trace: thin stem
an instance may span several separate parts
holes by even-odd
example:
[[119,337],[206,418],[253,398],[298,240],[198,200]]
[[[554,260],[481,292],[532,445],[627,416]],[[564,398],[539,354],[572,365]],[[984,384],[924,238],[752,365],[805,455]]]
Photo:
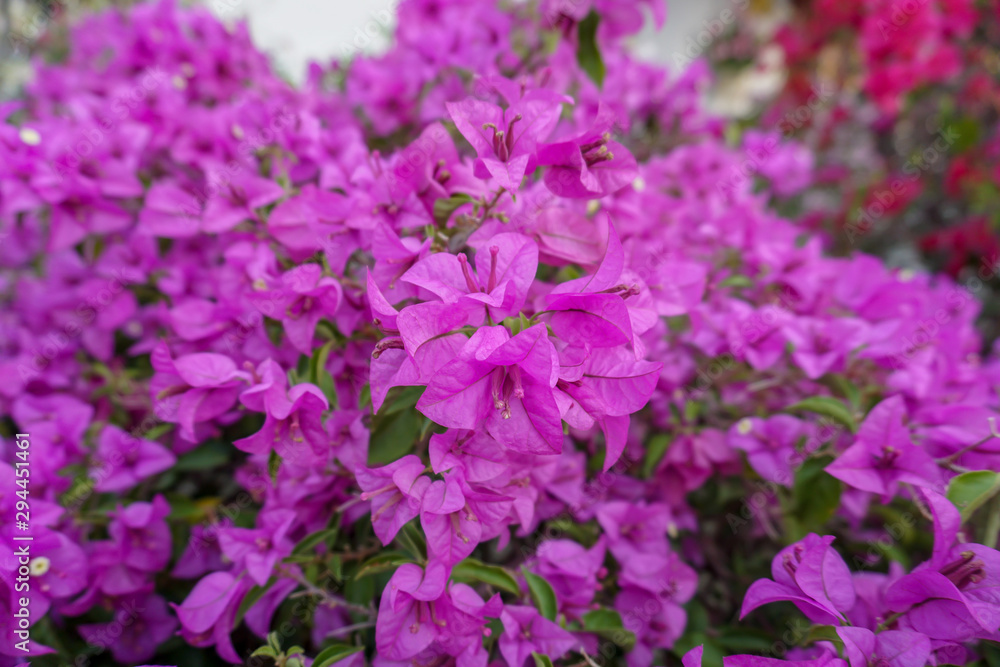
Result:
[[318,587],[294,570],[288,569],[285,573],[300,584],[312,595],[320,598],[331,607],[335,607],[339,606],[369,616],[373,615],[374,611],[368,607],[351,603],[340,597]]
[[326,637],[331,637],[350,633],[356,630],[374,627],[375,623],[374,621],[367,621],[341,627],[327,633]]

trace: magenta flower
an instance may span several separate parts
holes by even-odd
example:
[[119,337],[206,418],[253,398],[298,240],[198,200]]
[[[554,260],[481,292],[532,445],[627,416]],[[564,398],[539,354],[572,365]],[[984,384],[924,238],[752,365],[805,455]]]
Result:
[[607,537],[609,549],[619,562],[628,562],[637,555],[648,554],[666,556],[670,548],[664,538],[671,522],[671,514],[669,506],[662,504],[631,503],[623,501],[613,501],[601,504],[597,509],[596,519]]
[[844,643],[844,650],[850,667],[867,667],[871,665],[883,665],[887,667],[922,667],[926,665],[931,652],[931,642],[926,636],[918,632],[899,630],[891,630],[876,634],[864,628],[852,627],[838,627],[836,631]]
[[121,563],[126,566],[144,572],[156,572],[162,570],[170,560],[172,540],[170,530],[165,520],[170,511],[170,506],[162,495],[156,495],[152,503],[140,502],[132,503],[123,509],[119,504],[118,509],[110,514],[113,519],[109,525],[108,532],[121,551]]
[[[257,454],[275,451],[284,459],[294,462],[325,461],[330,449],[330,437],[323,425],[323,415],[329,408],[328,400],[319,388],[309,383],[298,384],[285,392],[285,375],[277,375],[268,389],[264,399],[265,422],[260,431],[246,438],[236,440],[232,443],[241,450]],[[244,401],[248,406],[256,401]]]
[[540,324],[530,327],[512,338],[504,326],[482,327],[468,340],[457,358],[440,368],[417,403],[416,408],[438,423],[451,428],[475,429],[484,426],[499,443],[510,450],[531,453],[559,453],[562,449],[563,437],[559,412],[553,393],[556,369],[555,363],[556,355],[545,326]]
[[434,645],[440,653],[469,660],[468,664],[482,667],[488,658],[482,648],[482,639],[486,617],[498,617],[502,605],[497,594],[486,603],[470,588],[462,584],[447,585],[447,572],[444,565],[431,561],[425,570],[414,564],[404,564],[398,568],[383,591],[376,624],[376,649],[383,658],[395,661],[408,660],[422,653]]
[[312,354],[315,330],[319,321],[324,318],[333,318],[343,298],[343,291],[337,279],[323,275],[323,269],[318,264],[310,263],[294,268],[282,274],[270,288],[254,293],[254,302],[264,315],[282,321],[290,343],[303,354],[308,356]]
[[229,411],[234,406],[247,374],[237,370],[233,360],[223,355],[208,353],[199,353],[182,356],[173,360],[165,344],[161,343],[151,356],[151,362],[156,373],[150,383],[154,399],[154,410],[162,420],[181,424],[181,434],[186,440],[197,442],[195,427],[197,423],[209,421]]
[[603,564],[606,550],[604,538],[588,549],[571,540],[560,539],[544,541],[538,549],[533,570],[551,584],[560,604],[560,610],[579,617],[586,613],[600,587],[599,578],[607,574]]
[[912,443],[909,429],[902,423],[907,411],[901,396],[895,396],[883,401],[872,410],[861,425],[854,444],[841,454],[826,469],[828,473],[850,485],[861,490],[880,494],[886,503],[896,492],[901,482],[934,489],[941,489],[941,472],[935,461],[921,448]]
[[356,470],[357,481],[363,492],[361,496],[362,500],[371,500],[372,525],[375,533],[384,545],[388,545],[403,526],[419,514],[424,494],[430,484],[430,479],[423,475],[425,467],[417,456],[408,455],[386,466],[374,469],[360,468]]
[[579,645],[579,641],[570,633],[554,622],[543,617],[535,607],[506,605],[500,615],[504,630],[499,640],[500,652],[510,667],[522,667],[532,659],[530,655],[534,652],[549,656],[554,662],[570,650]]
[[795,460],[797,442],[808,433],[807,425],[799,419],[786,415],[775,415],[766,419],[750,417],[741,420],[731,427],[728,434],[728,441],[730,445],[745,452],[750,466],[764,479],[790,488],[794,479],[794,474],[791,463]]
[[168,469],[175,463],[176,457],[168,450],[160,444],[139,438],[125,432],[112,424],[103,429],[99,438],[95,458],[95,466],[90,475],[96,480],[95,490],[102,492],[121,492],[132,488],[145,479]]
[[536,164],[534,152],[538,143],[549,136],[557,124],[561,110],[561,102],[543,91],[529,91],[520,100],[512,101],[506,109],[471,97],[457,103],[446,103],[448,112],[458,129],[474,148],[478,156],[475,166],[475,175],[480,178],[493,177],[500,186],[513,193],[517,192],[525,175],[533,172]]
[[890,611],[904,613],[902,623],[936,641],[963,642],[978,638],[995,640],[1000,638],[1000,600],[996,592],[1000,587],[1000,552],[987,546],[957,541],[962,518],[957,509],[946,497],[924,489],[922,496],[930,506],[934,517],[934,551],[931,559],[896,581],[886,591],[885,599]]
[[202,231],[212,233],[228,232],[244,220],[258,220],[256,210],[279,200],[284,194],[284,188],[270,180],[246,173],[239,173],[230,181],[217,185],[211,182],[210,186],[217,187],[217,192],[206,200],[201,225]]
[[279,560],[290,553],[294,544],[289,538],[288,533],[295,522],[295,513],[289,510],[276,510],[260,514],[257,520],[258,528],[248,529],[231,527],[221,529],[219,533],[219,544],[223,554],[239,568],[245,568],[252,579],[262,586],[266,584]]
[[172,636],[178,624],[176,619],[169,611],[168,606],[164,599],[156,594],[121,599],[112,619],[109,623],[80,625],[79,632],[90,645],[109,647],[115,660],[122,663],[132,664],[147,661],[154,655],[158,646]]
[[595,199],[611,194],[632,183],[638,175],[637,163],[633,155],[622,145],[611,140],[611,131],[616,123],[615,112],[608,106],[601,104],[593,123],[587,131],[571,140],[547,144],[538,148],[538,164],[548,166],[544,180],[547,187],[559,197]]
[[504,233],[493,237],[477,249],[475,260],[476,267],[474,273],[465,254],[454,255],[443,253],[432,254],[416,264],[401,277],[403,281],[430,292],[447,304],[457,304],[471,313],[479,310],[478,316],[470,316],[468,323],[479,327],[487,316],[494,322],[498,322],[521,311],[538,267],[538,247],[532,240],[520,234]]
[[840,624],[854,605],[856,598],[855,588],[849,571],[841,556],[830,546],[835,538],[831,536],[821,537],[811,533],[801,541],[785,548],[774,557],[771,568],[773,580],[763,579],[754,582],[748,590],[744,599],[740,615],[741,619],[759,606],[778,601],[792,601],[813,623]]
[[175,611],[181,626],[180,635],[190,644],[197,647],[205,647],[215,645],[218,653],[224,659],[237,664],[242,661],[231,643],[230,634],[241,599],[253,585],[252,580],[245,578],[237,578],[227,572],[213,572],[198,582],[181,605],[171,604]]

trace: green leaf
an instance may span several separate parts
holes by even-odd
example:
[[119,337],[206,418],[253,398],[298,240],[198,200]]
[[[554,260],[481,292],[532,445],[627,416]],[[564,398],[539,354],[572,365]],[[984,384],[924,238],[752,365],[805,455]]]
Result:
[[331,351],[338,342],[334,340],[330,340],[315,352],[310,361],[310,381],[318,386],[323,392],[330,404],[331,408],[337,409],[338,404],[338,397],[333,379],[327,368],[327,362]]
[[233,451],[231,447],[219,441],[213,441],[185,454],[178,459],[172,469],[176,471],[202,471],[214,469],[230,461]]
[[816,625],[811,628],[802,643],[806,645],[821,641],[829,641],[838,644],[842,644],[843,642],[836,630],[836,626],[826,625]]
[[855,409],[859,408],[861,401],[861,393],[858,387],[843,375],[834,373],[828,373],[818,380],[837,394],[847,398]]
[[787,407],[785,411],[801,410],[816,413],[830,418],[847,427],[851,433],[857,433],[857,424],[849,409],[841,401],[831,397],[821,396],[811,397]]
[[451,576],[455,581],[466,583],[478,581],[489,584],[495,588],[517,595],[521,592],[516,580],[510,572],[499,566],[485,564],[478,560],[472,558],[468,558],[454,566]]
[[839,507],[842,490],[842,483],[823,469],[833,461],[832,457],[822,457],[808,460],[796,471],[794,480],[792,505],[790,514],[795,523],[789,526],[789,541],[796,541],[811,532],[824,534],[822,528],[833,516]]
[[729,653],[765,653],[773,646],[774,638],[768,633],[760,629],[743,627],[728,627],[721,629],[718,639],[719,644]]
[[170,506],[170,512],[167,519],[178,521],[181,520],[194,522],[204,516],[204,511],[199,504],[187,497],[176,494],[167,494],[166,497]]
[[273,658],[277,657],[276,653],[272,647],[265,645],[255,650],[251,655],[251,657],[262,656]]
[[963,473],[953,478],[949,483],[947,491],[947,497],[961,512],[963,523],[969,520],[973,513],[985,504],[1000,491],[1000,473],[986,470],[979,470]]
[[625,629],[620,614],[614,610],[602,608],[588,612],[583,617],[584,631],[593,633],[620,646],[623,650],[628,651],[634,647],[636,640],[635,634]]
[[646,478],[650,477],[657,466],[663,458],[673,440],[666,434],[657,434],[650,439],[647,445],[645,456],[642,468],[642,476]]
[[366,560],[353,576],[357,578],[394,570],[400,565],[406,563],[411,563],[414,561],[402,552],[394,550],[380,553]]
[[416,560],[422,562],[426,561],[426,542],[424,537],[420,530],[416,528],[415,523],[411,521],[403,526],[397,534],[395,541],[407,551]]
[[327,667],[363,650],[364,646],[354,646],[338,644],[324,649],[317,655],[312,664],[313,667]]
[[312,553],[316,546],[322,543],[328,542],[332,543],[336,538],[339,532],[339,527],[333,527],[319,530],[312,533],[303,538],[293,549],[292,555],[308,554]]
[[442,198],[435,200],[433,208],[434,219],[439,226],[443,226],[448,221],[455,210],[466,204],[473,202],[474,200],[470,195],[462,193],[458,193],[446,198]]
[[557,615],[558,605],[554,591],[549,583],[543,578],[533,573],[523,570],[526,581],[534,603],[544,617],[550,620],[554,621]]
[[410,453],[418,440],[422,423],[421,415],[414,410],[405,410],[392,415],[378,424],[371,434],[368,462],[371,467],[386,465],[401,458]]
[[734,274],[719,283],[718,287],[739,287],[741,288],[752,287],[754,283],[749,277],[741,274]]
[[235,630],[241,623],[246,613],[267,591],[272,586],[276,583],[278,577],[271,577],[264,586],[256,585],[248,591],[239,605],[233,624],[232,629]]
[[534,661],[535,667],[553,667],[553,662],[549,656],[535,652],[532,652],[532,656]]
[[268,463],[268,468],[269,474],[273,483],[277,483],[277,476],[282,462],[282,458],[275,449],[270,452]]
[[577,60],[582,70],[596,83],[598,87],[602,87],[606,72],[605,66],[597,44],[596,36],[600,18],[596,11],[591,10],[578,27],[578,37]]

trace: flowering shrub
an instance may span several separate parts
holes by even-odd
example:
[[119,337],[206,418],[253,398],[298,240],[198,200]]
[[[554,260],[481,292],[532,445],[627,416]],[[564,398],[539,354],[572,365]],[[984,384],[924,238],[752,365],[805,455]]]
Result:
[[[999,217],[1000,193],[1000,135],[996,112],[1000,103],[1000,4],[994,0],[811,0],[797,3],[772,32],[754,32],[753,22],[741,21],[726,39],[720,39],[710,50],[715,64],[763,62],[777,50],[788,72],[782,88],[760,111],[758,122],[805,141],[814,152],[817,168],[813,189],[806,196],[815,217],[825,222],[833,244],[842,251],[861,249],[941,270],[964,280],[991,281],[1000,269]],[[983,301],[996,303],[995,282]],[[991,322],[986,329],[991,340],[1000,332]]]
[[[520,3],[408,0],[400,4],[395,46],[386,54],[313,69],[301,91],[276,78],[241,26],[229,31],[204,12],[161,2],[92,16],[72,30],[62,61],[38,64],[24,101],[3,105],[0,170],[4,436],[0,483],[3,664],[38,664],[461,665],[700,664],[937,665],[997,659],[1000,561],[1000,449],[995,422],[1000,363],[981,349],[976,295],[945,277],[889,269],[870,255],[830,256],[821,236],[769,209],[770,192],[793,196],[814,182],[809,151],[764,132],[731,149],[698,103],[704,68],[676,77],[629,57],[622,40],[639,29],[645,11],[662,23],[664,3],[591,0]],[[758,151],[764,184],[734,177],[751,149]]]

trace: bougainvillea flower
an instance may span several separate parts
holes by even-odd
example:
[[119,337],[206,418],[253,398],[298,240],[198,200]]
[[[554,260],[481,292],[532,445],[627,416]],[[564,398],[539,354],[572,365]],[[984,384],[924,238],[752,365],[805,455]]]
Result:
[[1000,552],[983,545],[957,541],[962,519],[958,510],[946,497],[925,489],[921,494],[931,509],[934,519],[934,551],[931,559],[897,580],[887,589],[885,599],[891,611],[903,613],[906,625],[934,640],[953,642],[962,642],[977,638],[996,638],[1000,625],[1000,600],[996,592],[1000,584]]
[[548,137],[557,124],[562,106],[549,95],[529,93],[505,109],[494,104],[473,98],[467,98],[460,102],[446,104],[449,115],[459,130],[474,148],[478,156],[476,163],[476,176],[483,178],[493,177],[500,186],[513,193],[517,192],[524,176],[531,173],[535,166],[535,149],[538,143]]
[[334,316],[343,298],[343,291],[338,281],[332,277],[323,275],[323,269],[318,264],[310,263],[294,268],[282,274],[275,284],[254,294],[254,302],[264,315],[282,322],[291,344],[302,353],[308,355],[312,354],[315,329],[320,320]]
[[180,606],[172,604],[181,626],[180,635],[190,644],[197,647],[215,646],[220,656],[229,661],[238,664],[242,660],[233,646],[230,636],[239,605],[245,595],[253,586],[253,582],[248,578],[242,577],[238,578],[227,572],[220,571],[210,574],[198,582]]
[[728,434],[728,441],[732,446],[745,452],[750,465],[763,479],[790,487],[794,479],[792,464],[799,439],[808,433],[807,425],[799,419],[786,415],[775,415],[766,419],[746,417],[733,425]]
[[500,653],[511,667],[522,667],[532,660],[532,652],[548,656],[554,661],[578,645],[579,641],[570,633],[555,623],[543,617],[535,607],[506,605],[500,615],[504,630],[499,640]]
[[219,544],[223,554],[239,567],[244,568],[257,584],[262,586],[266,584],[279,560],[290,553],[294,545],[287,535],[296,520],[295,513],[288,510],[275,510],[259,517],[258,522],[259,528],[247,529],[232,527],[222,529],[219,533]]
[[746,593],[741,610],[741,618],[761,605],[777,601],[791,601],[811,620],[817,623],[838,624],[855,604],[856,594],[849,570],[840,555],[830,546],[834,540],[833,536],[820,537],[811,533],[803,540],[787,547],[778,553],[772,561],[772,580],[762,579],[753,583]]
[[159,645],[172,636],[178,624],[176,617],[170,613],[166,601],[157,594],[123,599],[111,622],[106,623],[81,625],[79,630],[84,639],[96,646],[103,646],[110,642],[110,649],[116,661],[131,664],[145,661],[153,657]]
[[388,545],[402,526],[417,516],[420,510],[424,492],[430,484],[430,479],[422,475],[425,467],[417,456],[408,455],[386,466],[374,469],[359,468],[356,472],[358,483],[363,491],[361,499],[371,501],[372,525],[375,532],[384,545]]
[[616,123],[615,113],[611,107],[602,104],[593,123],[587,131],[571,140],[541,145],[538,150],[538,164],[548,166],[544,179],[546,186],[559,197],[592,199],[611,194],[632,183],[638,175],[637,163],[633,155],[623,145],[611,140],[611,133]]
[[837,633],[844,643],[844,651],[851,667],[867,667],[873,664],[886,665],[886,667],[924,667],[931,652],[931,643],[928,637],[918,632],[902,630],[891,630],[876,634],[866,628],[848,627],[837,627]]
[[234,405],[247,376],[244,372],[238,371],[232,359],[223,355],[210,353],[197,353],[183,356],[173,360],[165,344],[161,342],[151,356],[151,363],[157,372],[150,384],[154,399],[154,411],[164,421],[181,424],[181,436],[190,441],[196,441],[195,424],[213,419],[230,410]]
[[900,483],[907,483],[935,489],[941,489],[941,472],[935,461],[921,448],[912,443],[909,430],[903,423],[906,411],[902,397],[897,396],[884,400],[871,411],[859,429],[855,443],[826,468],[827,472],[853,487],[881,495],[886,502],[894,495]]
[[534,453],[559,453],[562,449],[563,436],[559,414],[553,393],[556,369],[554,349],[544,325],[538,324],[528,328],[512,338],[504,327],[483,327],[477,330],[462,349],[458,358],[440,368],[417,403],[417,409],[438,423],[451,428],[475,429],[484,426],[495,439],[510,450]]
[[152,503],[142,502],[135,502],[123,508],[119,506],[112,514],[113,519],[108,528],[109,533],[121,550],[121,559],[124,564],[132,568],[143,571],[159,571],[165,567],[171,556],[171,546],[172,540],[169,528],[165,520],[170,511],[170,506],[162,495],[156,495]]
[[217,190],[214,195],[207,199],[202,217],[202,230],[211,233],[227,232],[243,221],[257,219],[256,210],[279,200],[284,193],[283,187],[270,180],[242,172],[228,182],[219,184],[209,183]]
[[176,457],[162,445],[128,434],[114,425],[109,425],[103,429],[99,438],[95,458],[95,466],[90,475],[95,479],[95,490],[102,492],[120,492],[134,487],[142,480],[166,470],[174,464]]
[[494,236],[477,249],[474,272],[466,256],[441,253],[432,254],[416,264],[401,277],[403,281],[428,291],[447,304],[463,303],[463,307],[469,308],[475,304],[485,306],[481,317],[473,319],[470,323],[479,326],[488,313],[494,323],[520,312],[538,267],[538,249],[534,241],[520,234],[506,233]]

